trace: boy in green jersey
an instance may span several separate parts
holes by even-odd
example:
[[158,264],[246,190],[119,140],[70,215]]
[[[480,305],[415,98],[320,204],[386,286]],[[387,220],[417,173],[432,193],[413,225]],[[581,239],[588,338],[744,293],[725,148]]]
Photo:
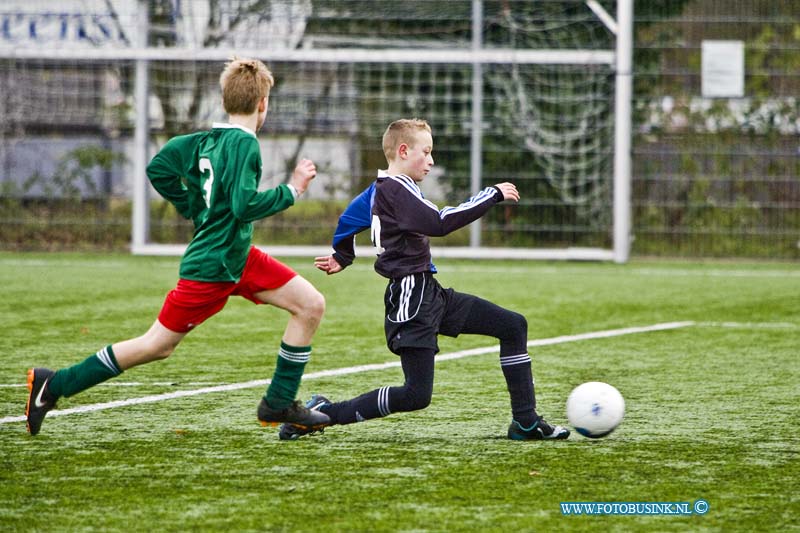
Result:
[[229,296],[238,295],[260,304],[270,304],[289,311],[290,317],[281,342],[273,378],[257,409],[257,417],[263,425],[292,424],[303,429],[319,428],[330,421],[326,415],[309,409],[295,399],[304,368],[310,357],[311,341],[324,313],[325,299],[311,284],[288,267],[251,245],[252,222],[291,207],[316,175],[314,163],[303,159],[295,168],[289,183],[261,192],[257,191],[262,168],[257,132],[265,121],[270,90],[275,82],[268,68],[258,60],[236,58],[227,64],[220,78],[223,104],[230,121],[224,124],[215,123],[211,130],[175,137],[168,141],[147,167],[147,175],[155,189],[185,217],[194,221],[195,232],[180,263],[180,278],[175,289],[168,294],[157,319],[144,335],[107,346],[78,364],[55,371],[42,367],[28,370],[27,428],[32,436],[38,433],[46,413],[55,407],[60,396],[68,397],[116,376],[135,366],[168,357],[189,331],[223,308]]

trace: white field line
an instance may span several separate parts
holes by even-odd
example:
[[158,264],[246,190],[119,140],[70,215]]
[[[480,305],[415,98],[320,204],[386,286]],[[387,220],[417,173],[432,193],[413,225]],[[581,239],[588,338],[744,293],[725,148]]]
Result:
[[[155,381],[151,382],[121,381],[112,381],[101,384],[105,387],[174,387],[179,385],[186,386],[210,386],[218,382],[177,382],[173,381],[159,382]],[[16,383],[14,384],[0,384],[0,389],[7,388],[23,388],[28,386],[24,383]]]
[[[59,410],[54,410],[48,413],[48,417],[63,416],[73,414],[92,412],[120,407],[150,403],[211,393],[267,386],[271,380],[262,379],[238,383],[206,387],[190,390],[185,390],[101,403]],[[696,325],[691,321],[655,324],[649,326],[625,328],[532,340],[527,343],[528,347],[543,346],[651,332],[682,328]],[[305,374],[303,380],[331,377],[391,368],[400,366],[400,359],[383,363],[362,365],[326,370]],[[486,347],[459,351],[436,356],[436,361],[451,360],[500,351],[498,345]],[[24,416],[0,417],[0,424],[26,421]]]
[[731,328],[736,329],[800,329],[800,324],[787,322],[704,322],[697,322],[696,325],[701,327]]

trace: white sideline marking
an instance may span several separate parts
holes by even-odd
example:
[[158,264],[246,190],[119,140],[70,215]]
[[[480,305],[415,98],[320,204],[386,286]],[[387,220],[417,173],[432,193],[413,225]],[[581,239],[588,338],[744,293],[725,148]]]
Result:
[[800,324],[785,322],[762,323],[758,322],[699,322],[695,325],[702,327],[738,328],[739,329],[800,329]]
[[[161,382],[142,382],[112,381],[103,383],[103,386],[108,387],[172,387],[180,385],[187,386],[208,386],[213,384],[215,382],[177,382],[173,381]],[[22,388],[27,387],[27,383],[18,383],[14,384],[0,384],[0,388]]]
[[[185,390],[82,406],[48,412],[48,417],[60,416],[97,411],[133,405],[137,405],[216,392],[221,392],[266,386],[271,382],[270,378],[237,383],[206,387],[190,390]],[[586,340],[606,338],[626,335],[683,328],[695,325],[694,321],[686,321],[656,324],[648,326],[624,328],[527,341],[527,347],[544,346]],[[304,375],[303,380],[345,375],[376,370],[381,370],[401,366],[400,360],[382,363],[363,365],[318,371]],[[500,351],[498,346],[470,349],[436,356],[437,361],[457,359]],[[0,424],[26,421],[26,416],[0,417]]]

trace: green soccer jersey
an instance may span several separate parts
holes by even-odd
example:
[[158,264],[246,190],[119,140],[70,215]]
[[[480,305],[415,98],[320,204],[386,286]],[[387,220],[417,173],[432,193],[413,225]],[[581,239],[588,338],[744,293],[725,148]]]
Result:
[[191,280],[215,282],[238,282],[244,268],[251,244],[253,221],[272,215],[293,205],[295,197],[292,189],[284,184],[269,190],[258,192],[262,168],[259,146],[256,136],[251,130],[237,125],[215,123],[211,130],[174,137],[160,150],[147,167],[147,175],[154,188],[177,208],[181,215],[194,221],[195,233],[185,252],[180,265],[180,277]]

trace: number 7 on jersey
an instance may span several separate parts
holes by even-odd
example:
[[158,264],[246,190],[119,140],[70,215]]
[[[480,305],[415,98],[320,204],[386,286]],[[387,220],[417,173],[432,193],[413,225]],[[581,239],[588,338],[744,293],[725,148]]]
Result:
[[[203,197],[207,207],[210,207],[211,199],[212,187],[214,179],[214,172],[209,158],[201,158],[199,161],[199,169],[202,174],[201,181],[203,193]],[[206,171],[208,171],[208,174],[206,178]]]

